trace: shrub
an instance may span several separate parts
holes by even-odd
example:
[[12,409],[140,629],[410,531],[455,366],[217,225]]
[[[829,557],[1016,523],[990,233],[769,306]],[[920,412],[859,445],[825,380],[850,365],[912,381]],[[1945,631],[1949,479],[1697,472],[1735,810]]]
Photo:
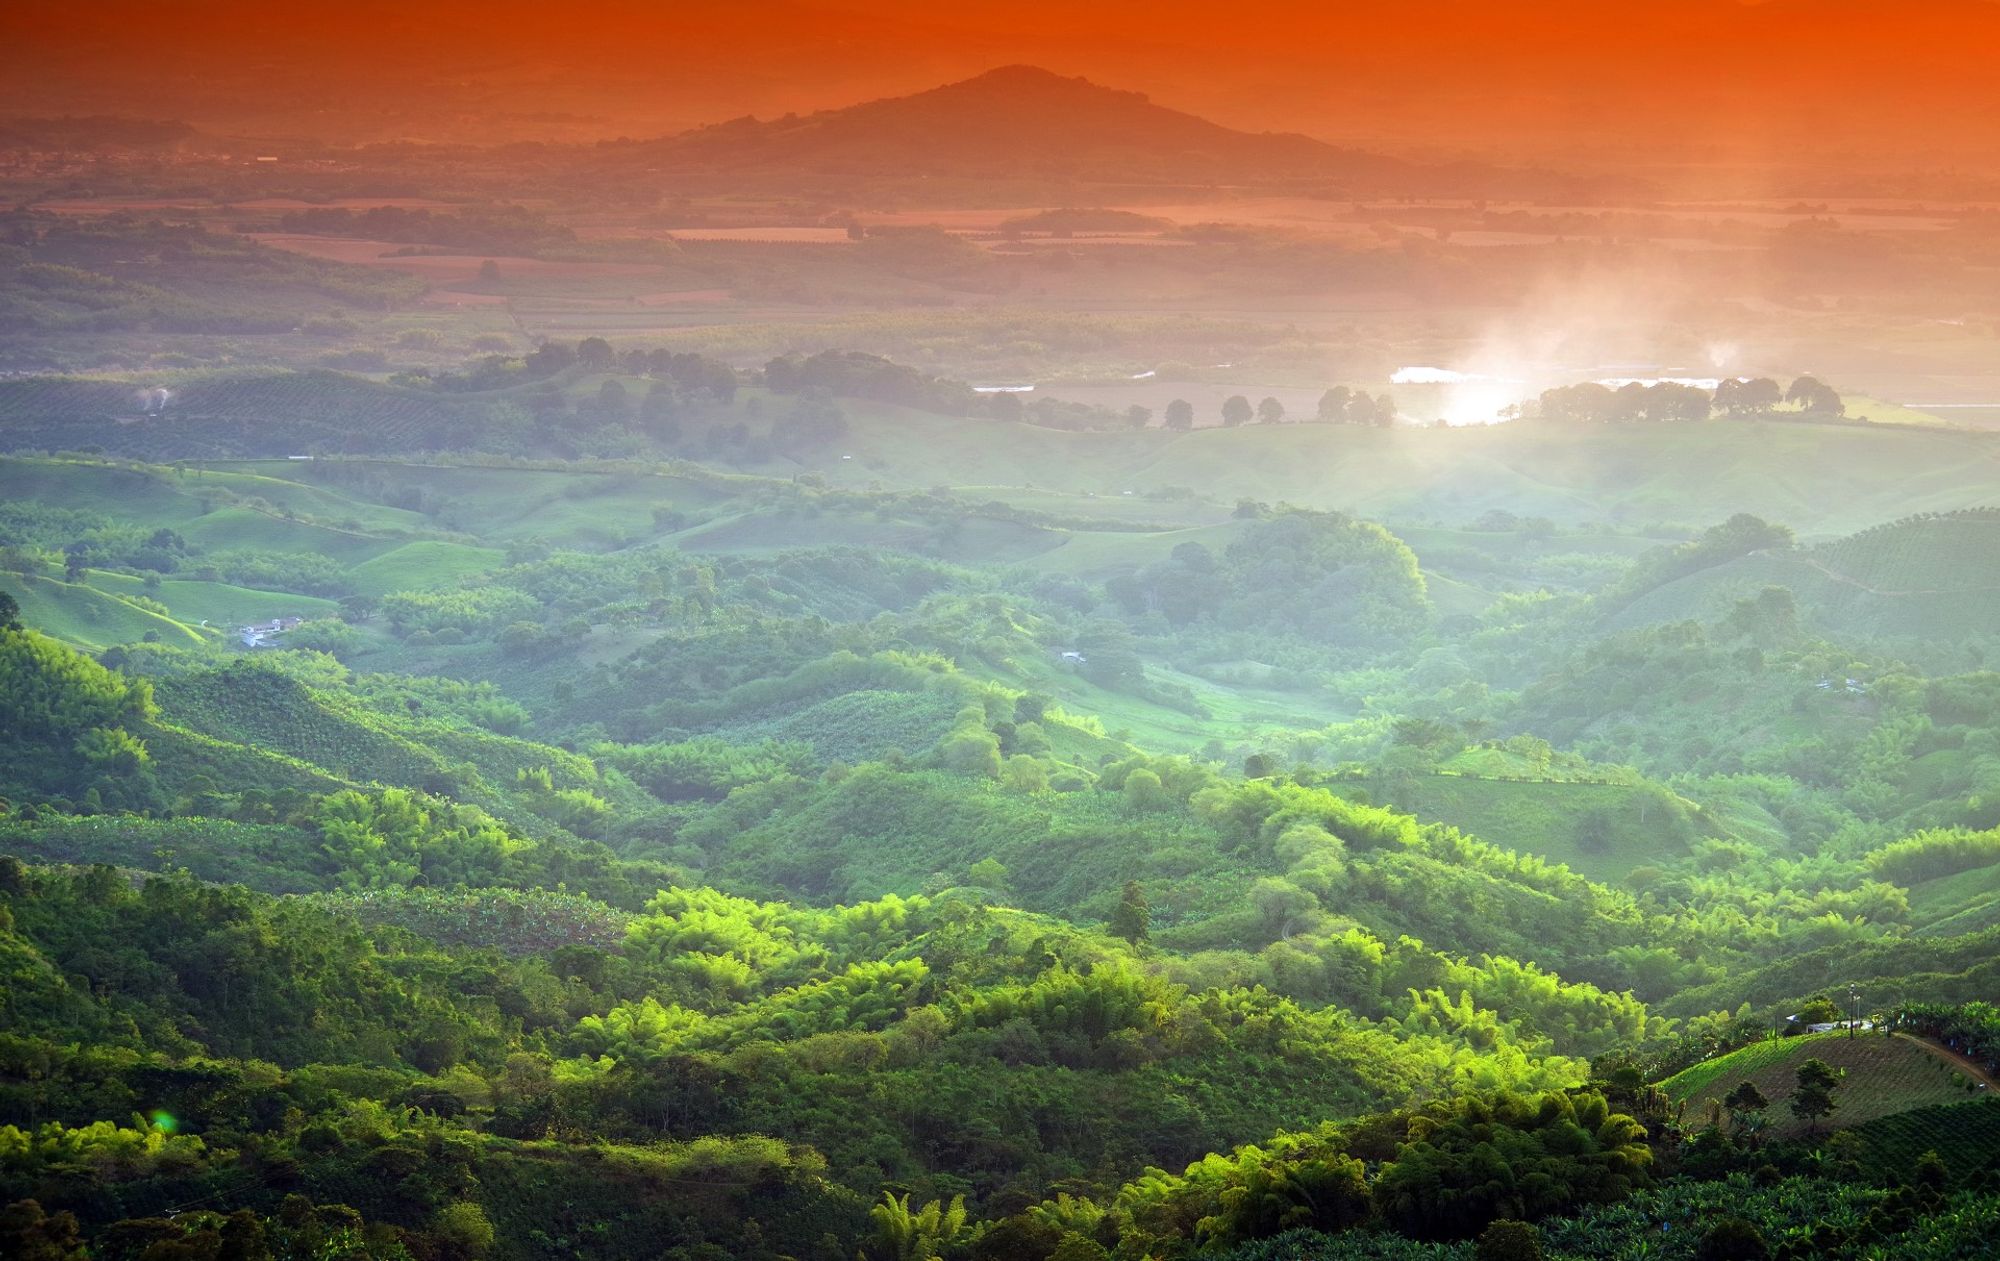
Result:
[[1525,1222],[1509,1219],[1501,1219],[1492,1223],[1477,1239],[1475,1255],[1477,1261],[1540,1261],[1542,1254],[1539,1235],[1535,1227]]
[[1697,1261],[1764,1261],[1770,1254],[1762,1233],[1751,1223],[1738,1217],[1724,1217],[1704,1234],[1696,1250]]

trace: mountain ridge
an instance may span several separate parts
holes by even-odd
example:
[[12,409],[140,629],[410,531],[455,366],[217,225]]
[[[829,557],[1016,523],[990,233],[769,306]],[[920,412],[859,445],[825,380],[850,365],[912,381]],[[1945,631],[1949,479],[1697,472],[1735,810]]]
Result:
[[616,147],[621,160],[639,159],[648,171],[739,177],[1053,178],[1111,183],[1298,185],[1355,196],[1490,188],[1529,181],[1545,187],[1553,177],[1474,164],[1427,166],[1391,156],[1336,145],[1299,133],[1242,131],[1156,103],[1146,94],[1017,62],[923,91],[769,120],[745,117]]

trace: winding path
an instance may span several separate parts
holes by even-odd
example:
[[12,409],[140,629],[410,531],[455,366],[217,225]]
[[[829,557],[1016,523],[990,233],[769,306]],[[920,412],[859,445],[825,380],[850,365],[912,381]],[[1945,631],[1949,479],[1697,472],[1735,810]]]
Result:
[[1931,1041],[1897,1031],[1893,1036],[1911,1043],[1983,1084],[1990,1091],[2000,1092],[2000,1082],[1974,1062],[1958,1053]]
[[1968,592],[2000,589],[1992,586],[1937,589],[1892,590],[1873,587],[1859,579],[1832,568],[1816,558],[1804,555],[1795,555],[1787,558],[1817,571],[1832,581],[1853,587],[1873,595],[1888,597],[1899,597],[1962,594]]

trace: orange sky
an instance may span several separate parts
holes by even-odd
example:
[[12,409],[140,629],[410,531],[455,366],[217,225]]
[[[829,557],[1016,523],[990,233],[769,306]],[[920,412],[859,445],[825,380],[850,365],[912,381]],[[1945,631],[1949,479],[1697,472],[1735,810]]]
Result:
[[1150,93],[1155,100],[1244,128],[1299,130],[1330,140],[1417,155],[1470,154],[1580,166],[1620,164],[1847,162],[1878,168],[1994,170],[2000,154],[2000,0],[1553,0],[1344,3],[1047,3],[1042,0],[798,0],[672,3],[613,2],[342,3],[217,0],[13,0],[0,10],[0,112],[14,115],[109,112],[186,118],[200,126],[353,140],[395,138],[504,140],[652,134],[746,113],[800,112],[928,86],[1023,61]]

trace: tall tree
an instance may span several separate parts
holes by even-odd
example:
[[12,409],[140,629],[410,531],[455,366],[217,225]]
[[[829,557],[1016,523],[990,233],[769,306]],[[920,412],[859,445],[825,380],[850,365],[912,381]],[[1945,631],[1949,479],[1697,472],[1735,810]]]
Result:
[[1123,887],[1119,903],[1109,921],[1108,932],[1135,945],[1148,941],[1150,929],[1150,904],[1143,889],[1136,880],[1128,880]]
[[1837,1106],[1833,1092],[1839,1087],[1841,1078],[1839,1072],[1818,1058],[1810,1058],[1798,1067],[1795,1073],[1797,1088],[1790,1106],[1795,1117],[1806,1121],[1815,1132],[1820,1120],[1832,1114]]
[[1285,409],[1282,403],[1274,397],[1267,396],[1257,406],[1257,419],[1261,424],[1281,424],[1285,415]]
[[1317,406],[1317,417],[1321,422],[1339,423],[1345,420],[1351,393],[1347,387],[1341,386],[1329,389],[1321,397]]
[[1805,413],[1837,416],[1845,414],[1845,405],[1839,393],[1812,376],[1806,375],[1797,378],[1785,392],[1784,401],[1798,406]]
[[1235,427],[1247,423],[1253,416],[1253,407],[1244,395],[1233,395],[1222,404],[1221,414],[1223,422],[1226,426]]
[[1731,1117],[1733,1126],[1737,1135],[1753,1135],[1762,1127],[1764,1110],[1768,1107],[1768,1101],[1753,1083],[1747,1080],[1741,1083],[1722,1100]]
[[1742,379],[1730,378],[1720,382],[1714,396],[1714,406],[1734,416],[1767,413],[1782,400],[1783,394],[1776,382],[1768,378]]
[[1167,407],[1165,413],[1165,424],[1168,429],[1182,432],[1192,430],[1194,419],[1194,410],[1191,403],[1183,399],[1174,399]]
[[597,396],[595,409],[598,415],[608,420],[617,420],[625,418],[631,410],[629,394],[626,385],[614,378],[604,381]]

